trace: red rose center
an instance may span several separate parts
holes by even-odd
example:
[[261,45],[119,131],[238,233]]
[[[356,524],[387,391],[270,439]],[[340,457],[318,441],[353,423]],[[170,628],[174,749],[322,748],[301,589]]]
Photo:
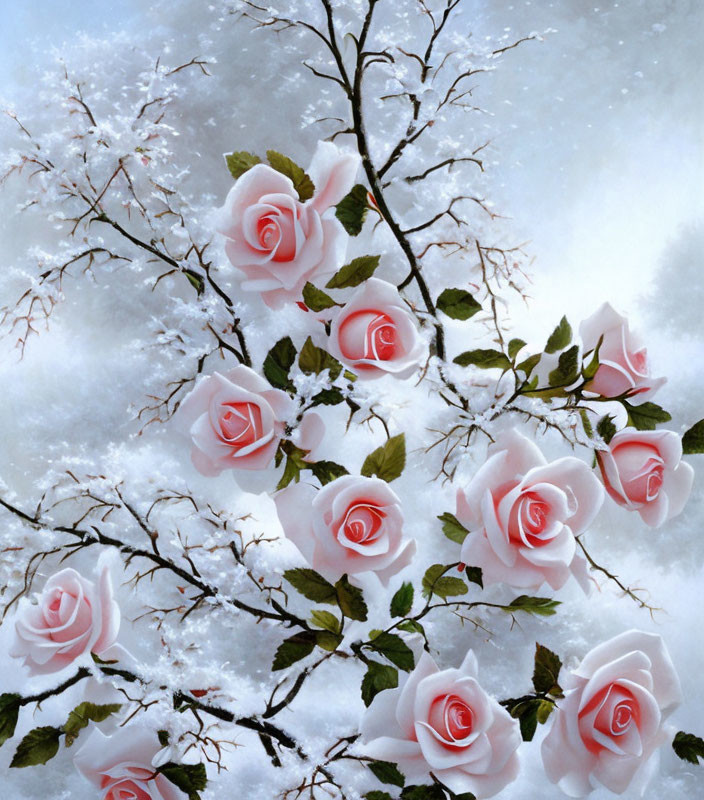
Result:
[[235,444],[239,447],[245,447],[254,443],[262,437],[263,429],[260,408],[253,403],[232,403],[221,405],[219,423],[221,436],[230,444]]
[[467,738],[472,733],[473,719],[473,712],[466,702],[456,695],[444,695],[435,699],[430,707],[429,718],[429,724],[443,739],[457,742]]
[[355,504],[348,509],[343,524],[344,536],[350,542],[356,544],[370,544],[376,540],[380,531],[384,515],[377,507],[361,504]]

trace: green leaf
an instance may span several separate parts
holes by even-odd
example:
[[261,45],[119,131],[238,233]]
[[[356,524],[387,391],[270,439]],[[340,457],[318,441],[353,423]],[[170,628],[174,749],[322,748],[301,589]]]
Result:
[[278,341],[269,351],[263,363],[263,371],[265,376],[271,385],[277,388],[285,390],[292,388],[291,382],[289,379],[289,372],[296,358],[296,349],[290,337],[287,336]]
[[337,595],[337,602],[344,615],[349,618],[360,621],[366,621],[368,614],[367,606],[364,600],[362,591],[358,588],[350,584],[347,575],[343,575],[341,579],[335,584],[335,588]]
[[672,746],[677,756],[681,759],[694,764],[699,764],[698,758],[704,759],[704,740],[692,734],[680,731],[675,735]]
[[307,464],[307,466],[322,485],[324,485],[344,475],[349,474],[347,469],[343,466],[331,461],[324,460],[320,461]]
[[350,236],[356,236],[361,232],[366,215],[369,209],[367,198],[367,190],[365,186],[361,184],[357,184],[352,189],[336,206],[335,215]]
[[593,428],[587,412],[586,410],[582,409],[579,411],[585,433],[589,438],[593,438]]
[[672,418],[670,414],[657,404],[650,402],[646,402],[639,405],[633,405],[623,400],[623,404],[628,414],[628,419],[629,423],[638,430],[655,430],[658,423],[669,422]]
[[559,675],[562,664],[561,659],[553,652],[537,642],[536,647],[534,663],[534,671],[532,681],[536,692],[542,694],[550,694],[556,697],[562,697],[563,695],[559,682]]
[[520,611],[540,616],[553,616],[556,612],[556,608],[562,603],[548,598],[534,597],[525,595],[521,595],[513,600],[508,606],[504,606],[503,610],[509,613]]
[[267,158],[272,168],[284,175],[290,178],[298,195],[301,202],[309,200],[315,194],[315,187],[310,177],[306,174],[304,170],[289,158],[273,150],[267,150]]
[[453,319],[465,321],[481,310],[481,306],[470,293],[462,289],[456,288],[448,288],[441,293],[437,300],[437,308]]
[[498,368],[505,370],[511,367],[511,363],[508,358],[503,352],[491,349],[475,349],[477,350],[467,351],[455,357],[452,362],[464,367],[473,365],[483,369]]
[[162,729],[157,731],[158,740],[162,747],[168,746],[170,741],[170,733],[166,730]]
[[284,579],[288,582],[301,594],[308,599],[317,602],[332,604],[336,604],[337,600],[336,588],[322,576],[314,570],[309,568],[295,568],[284,571],[283,575]]
[[332,382],[339,376],[342,371],[342,364],[325,350],[314,345],[311,337],[309,336],[303,346],[299,355],[298,364],[301,370],[307,374],[319,374],[325,369],[329,370],[329,378]]
[[233,178],[237,179],[254,166],[259,163],[261,163],[261,159],[255,154],[245,151],[237,151],[229,154],[225,154],[225,160],[228,168]]
[[401,475],[405,466],[406,460],[405,435],[402,433],[391,438],[384,444],[367,456],[361,469],[361,475],[367,477],[376,476],[388,482],[393,481]]
[[682,438],[683,454],[697,454],[704,453],[704,420],[700,420],[685,433]]
[[599,358],[600,351],[603,341],[603,334],[599,339],[597,345],[594,350],[590,361],[584,368],[583,366],[582,374],[585,380],[588,381],[595,377],[600,365]]
[[529,377],[535,367],[541,359],[541,354],[535,354],[530,356],[523,361],[516,365],[516,369],[524,372],[527,378]]
[[368,792],[363,796],[365,800],[393,800],[391,796],[386,792],[379,790],[373,790]]
[[339,305],[329,295],[309,282],[306,282],[302,294],[305,305],[313,311],[317,312]]
[[35,728],[24,737],[19,744],[9,767],[20,768],[44,764],[57,754],[62,730],[58,728],[48,726]]
[[204,280],[199,276],[191,271],[187,270],[183,272],[191,285],[195,288],[198,295],[202,294],[204,287]]
[[275,463],[277,467],[280,462],[279,453],[285,453],[287,457],[285,468],[281,478],[276,488],[277,490],[287,487],[292,481],[299,482],[301,470],[306,469],[310,466],[304,459],[308,451],[303,450],[297,447],[289,440],[283,440],[280,445]]
[[325,610],[316,609],[312,611],[311,616],[312,623],[318,627],[336,634],[339,633],[341,625],[340,620],[332,613]]
[[316,643],[316,633],[309,631],[302,631],[295,634],[282,642],[277,649],[271,670],[276,671],[284,669],[304,658],[312,652]]
[[446,796],[442,788],[436,784],[430,784],[428,785],[411,785],[404,788],[400,796],[400,800],[444,800]]
[[383,761],[371,761],[367,763],[368,767],[380,782],[403,787],[405,783],[405,779],[395,763]]
[[413,633],[419,633],[425,637],[424,627],[416,620],[408,619],[401,622],[397,626],[398,629],[406,632]]
[[330,652],[335,651],[340,644],[343,637],[339,634],[324,630],[315,631],[316,644],[323,649]]
[[380,632],[370,643],[370,647],[384,656],[396,666],[405,671],[409,671],[413,669],[415,663],[413,653],[406,643],[397,635],[386,632]]
[[367,666],[368,668],[361,685],[361,695],[365,706],[369,706],[376,695],[382,690],[398,687],[398,670],[392,666],[386,665],[373,661],[369,661]]
[[545,353],[552,354],[564,349],[572,341],[572,329],[565,315],[549,337],[544,350]]
[[538,724],[545,724],[554,708],[554,702],[534,696],[528,695],[523,697],[501,701],[501,705],[505,707],[513,718],[519,720],[521,733],[523,741],[532,741]]
[[462,544],[469,532],[457,519],[453,514],[446,512],[437,517],[441,522],[444,535],[449,539],[457,543]]
[[336,388],[332,388],[328,389],[323,389],[311,398],[311,406],[320,405],[337,405],[344,402],[344,397],[340,390]]
[[554,387],[565,386],[574,382],[579,377],[579,345],[574,345],[561,353],[558,360],[558,366],[548,374],[548,378],[549,386]]
[[597,422],[597,432],[604,440],[608,444],[616,433],[616,428],[613,422],[613,417],[610,415],[606,415]]
[[200,800],[200,796],[199,792],[205,790],[207,783],[207,775],[205,766],[201,763],[197,764],[177,764],[173,762],[167,762],[156,770],[187,795],[189,800]]
[[390,613],[392,617],[405,617],[410,611],[412,607],[414,592],[413,585],[408,582],[404,582],[396,592],[392,598],[390,605]]
[[343,266],[326,284],[326,288],[331,289],[340,289],[344,288],[355,287],[372,276],[379,265],[380,255],[366,255],[355,258],[349,263]]
[[526,346],[526,342],[518,338],[514,338],[509,341],[507,350],[508,352],[509,358],[513,361],[522,348]]
[[21,695],[12,693],[0,694],[0,746],[13,736],[17,722],[20,708]]
[[483,573],[481,568],[472,566],[466,566],[464,570],[468,581],[469,581],[478,585],[483,589]]
[[444,599],[450,596],[464,595],[468,592],[468,588],[465,582],[461,578],[444,576],[445,571],[446,572],[453,567],[441,564],[435,564],[428,568],[425,573],[422,580],[423,594],[426,598],[430,598],[434,594]]
[[94,722],[98,723],[103,721],[113,714],[118,712],[122,708],[121,704],[107,704],[99,705],[88,702],[83,702],[70,712],[67,721],[63,727],[66,738],[65,743],[67,747],[71,746],[82,729],[88,726],[89,722]]

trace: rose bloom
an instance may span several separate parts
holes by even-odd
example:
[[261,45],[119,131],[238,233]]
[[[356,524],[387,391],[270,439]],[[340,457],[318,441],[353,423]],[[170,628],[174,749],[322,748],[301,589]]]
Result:
[[361,732],[366,744],[363,751],[372,758],[397,763],[409,783],[430,782],[429,772],[458,795],[470,791],[480,800],[494,795],[517,777],[519,769],[517,750],[521,742],[519,725],[497,701],[486,694],[477,681],[477,661],[471,649],[459,668],[440,671],[431,657],[425,651],[402,687],[382,691],[374,697],[361,722]]
[[193,389],[181,404],[174,418],[179,429],[192,440],[191,458],[197,470],[207,476],[215,476],[225,469],[261,470],[270,465],[284,431],[284,420],[293,408],[293,402],[285,392],[273,388],[253,370],[244,366],[238,366],[224,374],[216,373],[200,378]]
[[326,577],[337,581],[343,574],[353,575],[366,572],[374,572],[385,586],[393,575],[410,563],[416,548],[415,541],[406,539],[403,533],[403,517],[399,499],[384,480],[347,475],[334,480],[319,490],[309,484],[301,483],[291,485],[276,495],[275,502],[280,522],[287,537],[293,542],[310,565]]
[[100,569],[97,585],[71,568],[64,569],[49,578],[41,594],[32,603],[27,597],[20,600],[15,620],[15,639],[9,654],[22,659],[33,675],[47,674],[62,670],[84,654],[93,653],[99,656],[115,643],[120,625],[120,610],[113,598],[112,585],[108,568]]
[[96,787],[96,800],[186,800],[186,795],[154,768],[155,757],[162,748],[158,740],[156,731],[139,722],[118,729],[111,737],[104,736],[96,727],[74,758],[74,763],[79,772]]
[[567,457],[548,463],[538,448],[525,437],[511,429],[500,434],[489,448],[487,460],[465,489],[458,490],[456,517],[470,532],[462,544],[461,561],[482,568],[484,583],[502,582],[517,588],[538,589],[545,581],[554,589],[560,589],[573,573],[586,591],[588,585],[586,563],[577,550],[575,537],[585,530],[599,511],[604,498],[603,489],[593,473],[585,463],[574,457]]
[[571,797],[584,797],[600,785],[617,794],[623,793],[633,781],[643,790],[658,762],[651,757],[657,748],[670,738],[662,723],[682,699],[679,680],[660,636],[633,630],[614,637],[593,649],[574,672],[561,682],[566,690],[564,699],[558,700],[551,727],[542,745],[542,755],[547,776]]
[[630,428],[613,435],[608,450],[596,451],[597,460],[607,492],[618,504],[637,511],[645,523],[656,528],[682,511],[691,491],[694,471],[690,465],[682,461],[682,444],[680,435],[667,430],[640,431]]
[[268,165],[257,164],[240,177],[227,195],[224,207],[220,210],[217,230],[227,238],[225,249],[229,261],[247,277],[242,284],[243,290],[260,292],[265,303],[273,308],[281,307],[286,301],[299,301],[305,283],[334,273],[343,262],[348,236],[331,209],[352,189],[360,158],[356,154],[342,153],[333,143],[319,142],[308,172],[316,188],[314,196],[302,204],[291,180]]
[[627,395],[629,401],[634,404],[639,404],[649,399],[665,382],[667,378],[653,378],[650,374],[646,348],[638,336],[630,331],[627,319],[614,310],[609,303],[605,303],[591,316],[580,324],[580,334],[585,352],[594,349],[603,335],[603,339],[599,353],[599,366],[595,375],[585,386],[586,393],[609,398]]
[[362,379],[378,378],[390,373],[399,379],[409,377],[424,360],[426,353],[425,343],[420,336],[413,317],[403,303],[395,286],[375,278],[370,278],[359,287],[332,321],[329,344],[331,354],[355,371]]

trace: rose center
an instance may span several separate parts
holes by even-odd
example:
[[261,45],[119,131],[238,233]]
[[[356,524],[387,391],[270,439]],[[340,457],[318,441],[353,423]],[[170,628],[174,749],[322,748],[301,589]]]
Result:
[[443,739],[455,742],[464,740],[472,733],[473,717],[471,708],[457,695],[445,695],[435,699],[431,706],[429,716],[429,724]]
[[376,507],[358,504],[351,507],[347,513],[343,525],[344,537],[351,543],[368,545],[376,541],[383,521],[383,513]]
[[628,727],[633,717],[632,709],[628,703],[624,702],[617,705],[614,711],[611,728],[611,732],[617,735],[624,733]]
[[129,779],[121,781],[109,788],[104,796],[104,800],[152,800],[152,795],[140,785],[134,781]]
[[274,220],[270,217],[264,217],[259,220],[258,226],[259,242],[263,249],[267,250],[271,250],[278,244],[280,237],[280,231],[278,226]]
[[219,424],[221,436],[226,441],[239,447],[245,447],[252,444],[262,437],[263,429],[260,408],[254,404],[250,403],[231,403],[220,406]]
[[341,324],[339,334],[339,345],[346,358],[357,359],[365,359],[379,361],[388,361],[393,359],[397,356],[400,343],[396,326],[392,318],[386,314],[370,310],[354,312]]

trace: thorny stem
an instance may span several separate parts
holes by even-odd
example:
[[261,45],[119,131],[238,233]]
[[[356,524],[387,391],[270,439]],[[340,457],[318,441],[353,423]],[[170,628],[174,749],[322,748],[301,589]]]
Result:
[[617,585],[623,592],[627,596],[637,603],[639,607],[648,609],[652,617],[655,611],[660,609],[650,605],[635,593],[635,591],[626,586],[618,577],[607,569],[596,562],[587,550],[580,537],[576,537],[576,540],[592,569],[600,572]]

